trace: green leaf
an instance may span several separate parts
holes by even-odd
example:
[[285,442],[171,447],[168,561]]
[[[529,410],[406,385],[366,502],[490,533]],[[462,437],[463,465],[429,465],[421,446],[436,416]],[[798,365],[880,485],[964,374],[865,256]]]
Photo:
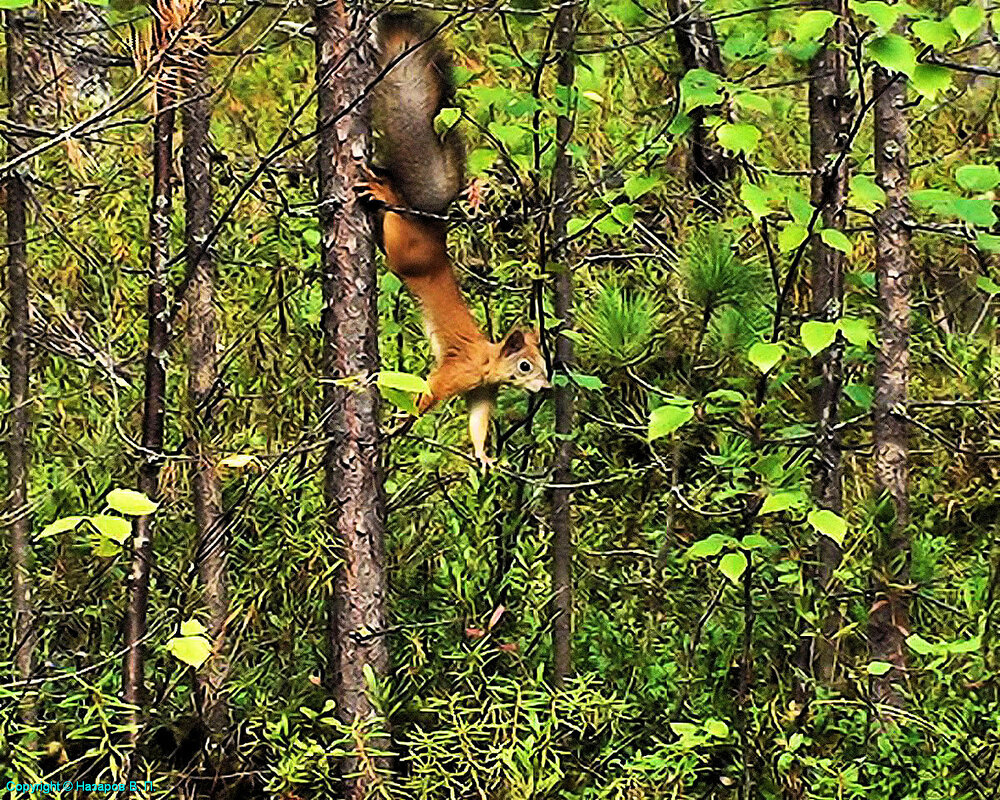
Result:
[[0,0],[0,9],[7,10],[12,10],[26,7],[32,4],[33,0]]
[[871,387],[861,384],[847,384],[843,390],[845,395],[858,407],[866,411],[871,409],[873,402],[873,391]]
[[684,558],[689,559],[712,557],[719,554],[726,545],[732,541],[730,537],[723,534],[713,534],[695,543],[685,551]]
[[771,213],[772,210],[769,204],[768,196],[762,189],[755,185],[750,183],[744,183],[740,189],[740,196],[741,200],[751,214],[758,220]]
[[845,317],[838,322],[839,327],[845,338],[851,344],[858,347],[865,347],[869,342],[874,344],[875,340],[869,321],[864,319]]
[[850,202],[857,207],[867,212],[875,212],[884,206],[886,198],[884,191],[878,186],[872,178],[864,175],[855,175],[850,180]]
[[739,544],[742,549],[755,549],[769,547],[773,544],[767,538],[759,534],[750,534],[743,537]]
[[953,205],[953,212],[962,219],[972,225],[991,228],[998,222],[997,218],[993,210],[993,203],[991,199],[985,198],[976,198],[972,199],[958,198]]
[[38,539],[54,536],[67,531],[76,529],[84,520],[89,518],[85,516],[68,516],[56,520],[45,526],[37,536]]
[[635,215],[635,207],[628,203],[618,203],[612,208],[611,213],[612,217],[620,223],[625,226],[631,225],[634,221]]
[[687,111],[702,106],[718,104],[722,99],[721,91],[722,82],[718,75],[708,70],[698,68],[689,71],[684,75],[679,84],[682,106]]
[[920,655],[929,655],[935,653],[937,649],[936,646],[924,639],[918,634],[912,634],[906,638],[906,644],[915,652]]
[[443,137],[453,128],[461,117],[462,113],[461,109],[456,107],[445,107],[440,109],[434,120],[434,129],[438,136]]
[[963,654],[977,651],[982,647],[981,637],[978,635],[967,639],[959,640],[943,645],[944,650],[950,654]]
[[132,526],[130,520],[110,515],[101,514],[93,516],[89,519],[90,523],[105,537],[121,545],[127,541],[131,534]]
[[624,188],[626,195],[630,201],[634,201],[645,194],[658,185],[660,181],[657,177],[645,175],[633,175],[625,181]]
[[889,34],[877,38],[870,42],[867,49],[870,56],[874,61],[888,71],[912,75],[916,66],[916,52],[908,40],[897,34]]
[[689,738],[698,734],[699,730],[698,726],[691,723],[677,722],[672,722],[668,724],[673,733],[683,738]]
[[837,15],[827,10],[810,10],[798,15],[794,30],[794,37],[798,40],[820,40],[825,34],[836,23]]
[[746,111],[752,111],[767,115],[771,115],[773,110],[771,102],[764,95],[748,91],[742,91],[734,94],[732,98],[737,107]]
[[931,99],[950,88],[952,78],[951,71],[943,66],[930,64],[917,64],[911,77],[911,82],[915,89],[923,96]]
[[482,147],[474,150],[469,154],[467,162],[467,170],[471,176],[479,176],[483,174],[491,167],[498,157],[497,151],[492,148]]
[[839,230],[830,228],[832,229],[824,229],[820,231],[821,240],[828,246],[849,255],[853,250],[853,245],[848,237]]
[[377,384],[380,389],[392,389],[415,394],[429,393],[429,388],[425,379],[419,376],[396,371],[383,370],[378,373]]
[[171,639],[167,644],[166,649],[177,659],[193,667],[198,668],[208,659],[212,651],[210,642],[203,636],[184,636]]
[[319,230],[315,228],[307,228],[302,233],[303,240],[309,247],[314,248],[319,246],[321,239],[321,234]]
[[887,674],[890,670],[894,668],[894,665],[888,662],[882,661],[873,661],[868,664],[866,669],[867,669],[868,674],[875,676],[879,676]]
[[959,196],[949,191],[936,189],[925,189],[911,192],[910,197],[912,204],[916,207],[929,210],[935,213],[950,213]]
[[936,50],[944,50],[955,36],[954,30],[950,22],[924,19],[914,22],[911,29],[913,33],[920,41]]
[[900,14],[900,9],[898,5],[890,5],[879,0],[873,0],[869,2],[856,2],[851,4],[852,10],[866,17],[878,28],[884,31],[889,31],[895,24]]
[[711,736],[718,738],[726,738],[729,734],[729,727],[725,722],[713,719],[707,721],[705,724],[705,731]]
[[180,636],[194,636],[206,634],[207,630],[203,624],[196,619],[193,618],[181,623],[180,628]]
[[807,227],[813,216],[814,212],[814,207],[805,196],[802,192],[794,191],[789,194],[787,201],[787,205],[794,222],[802,226]]
[[992,280],[988,277],[984,276],[979,276],[976,281],[976,287],[990,295],[995,295],[1000,293],[1000,287]]
[[778,247],[781,252],[792,252],[804,243],[808,235],[808,230],[805,226],[793,223],[788,225],[781,230],[778,235]]
[[760,130],[753,125],[746,123],[728,123],[721,126],[717,132],[719,143],[724,147],[734,152],[752,153],[757,147],[761,136]]
[[784,353],[784,349],[783,345],[775,343],[757,343],[752,346],[748,353],[748,359],[753,364],[763,373],[770,371],[781,359]]
[[407,392],[395,389],[382,387],[380,390],[382,397],[404,412],[415,416],[420,413],[415,401],[415,395]]
[[120,553],[120,545],[108,538],[100,535],[96,535],[92,537],[93,553],[96,557],[108,558],[116,556]]
[[955,173],[956,180],[959,186],[968,191],[979,193],[990,191],[1000,183],[1000,169],[995,165],[964,165],[958,168]]
[[648,441],[652,441],[672,433],[694,417],[694,410],[692,405],[665,404],[653,409],[650,415],[648,429]]
[[114,510],[129,516],[144,516],[152,513],[158,508],[159,504],[150,500],[144,493],[128,489],[114,489],[106,496],[106,503]]
[[800,505],[805,502],[805,498],[803,494],[800,490],[793,490],[773,493],[766,496],[759,512],[760,515],[781,512]]
[[742,552],[732,552],[723,556],[719,564],[719,569],[722,574],[735,584],[747,569],[747,558]]
[[840,516],[827,508],[810,512],[807,517],[808,523],[819,533],[826,536],[838,544],[838,546],[842,546],[847,532],[847,522]]
[[981,251],[992,253],[1000,253],[1000,236],[995,235],[982,232],[979,232],[977,237],[976,246]]
[[834,343],[839,327],[837,323],[814,321],[802,323],[800,330],[801,342],[813,357]]
[[965,40],[979,29],[985,22],[985,12],[980,6],[972,4],[954,7],[949,14],[948,19],[958,34],[961,41]]

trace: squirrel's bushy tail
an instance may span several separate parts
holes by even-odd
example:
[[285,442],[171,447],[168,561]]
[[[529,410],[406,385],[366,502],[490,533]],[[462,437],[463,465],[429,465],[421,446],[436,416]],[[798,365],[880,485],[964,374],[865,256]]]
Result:
[[376,89],[374,99],[374,122],[382,137],[379,143],[379,165],[387,171],[394,188],[402,193],[411,208],[432,213],[443,213],[461,189],[464,181],[464,147],[460,134],[454,126],[443,138],[434,130],[434,120],[441,108],[450,105],[453,95],[450,56],[431,35],[433,28],[424,15],[414,12],[384,14],[379,24],[380,68],[393,64]]

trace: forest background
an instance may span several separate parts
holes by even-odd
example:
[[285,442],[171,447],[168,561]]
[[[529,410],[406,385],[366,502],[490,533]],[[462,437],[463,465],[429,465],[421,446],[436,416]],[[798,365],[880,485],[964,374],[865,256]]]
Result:
[[541,327],[557,387],[539,397],[504,391],[492,442],[500,463],[485,474],[471,460],[460,401],[400,429],[430,363],[417,307],[375,257],[370,221],[353,194],[370,151],[366,105],[379,76],[371,40],[382,3],[0,0],[5,20],[3,365],[0,369],[4,474],[2,617],[12,621],[0,673],[0,775],[5,783],[70,782],[52,796],[86,796],[84,785],[135,779],[149,797],[615,798],[995,798],[1000,797],[998,415],[996,312],[1000,239],[996,208],[1000,11],[989,3],[570,0],[434,4],[432,29],[454,54],[456,101],[436,118],[441,134],[457,124],[468,142],[470,190],[453,209],[449,242],[469,302],[495,336],[521,317]]

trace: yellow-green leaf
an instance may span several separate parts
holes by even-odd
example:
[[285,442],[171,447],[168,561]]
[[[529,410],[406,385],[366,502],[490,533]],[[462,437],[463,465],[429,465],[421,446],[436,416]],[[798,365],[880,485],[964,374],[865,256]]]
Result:
[[668,435],[692,419],[694,415],[694,408],[690,405],[665,404],[653,409],[650,415],[648,429],[648,440],[651,441]]
[[847,523],[843,518],[831,510],[822,509],[810,512],[807,517],[807,521],[815,530],[831,539],[839,545],[843,545],[847,530]]
[[720,572],[735,584],[745,571],[747,567],[747,560],[745,555],[740,552],[733,552],[727,554],[720,559],[719,568]]
[[801,341],[812,357],[816,355],[831,345],[835,340],[839,327],[837,323],[816,321],[810,321],[802,324],[800,331]]
[[106,496],[106,501],[109,506],[120,513],[132,516],[144,516],[152,513],[157,509],[159,504],[151,500],[143,493],[128,489],[114,489]]
[[170,640],[165,647],[177,659],[198,669],[208,658],[212,651],[211,645],[207,638],[201,635],[176,637]]
[[762,343],[757,343],[751,347],[748,353],[748,358],[762,373],[766,373],[772,369],[782,358],[784,353],[784,348],[782,344]]
[[132,528],[131,522],[125,518],[103,514],[99,514],[90,518],[90,521],[103,536],[121,545],[125,543],[131,534]]
[[203,624],[196,619],[192,618],[181,623],[180,628],[180,636],[197,636],[207,633],[207,630]]
[[80,523],[88,518],[84,516],[68,516],[56,520],[44,527],[38,535],[38,539],[57,535],[67,531],[76,529]]

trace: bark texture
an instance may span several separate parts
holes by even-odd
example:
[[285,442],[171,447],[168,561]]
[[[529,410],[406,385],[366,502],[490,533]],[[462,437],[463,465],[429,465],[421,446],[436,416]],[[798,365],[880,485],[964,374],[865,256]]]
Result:
[[[12,627],[12,654],[19,676],[25,680],[32,676],[36,638],[31,577],[31,524],[28,494],[28,475],[30,467],[31,403],[29,395],[30,355],[27,333],[29,320],[29,279],[27,253],[26,186],[16,170],[4,176],[7,248],[5,283],[9,308],[6,356],[9,373],[10,412],[6,442],[7,474],[8,479],[5,517],[9,517]],[[8,10],[6,14],[6,70],[11,123],[22,125],[26,122],[23,101],[25,92],[24,63],[25,50],[22,22],[17,14]],[[30,694],[26,696],[21,713],[26,722],[34,721],[35,713]]]
[[226,568],[228,550],[227,531],[221,518],[221,498],[215,458],[211,445],[213,406],[217,377],[216,348],[216,318],[214,302],[215,262],[206,243],[212,228],[213,186],[211,168],[210,124],[212,111],[211,88],[208,78],[206,54],[200,49],[189,54],[185,86],[187,97],[182,112],[182,167],[184,179],[187,274],[191,276],[186,296],[188,313],[185,333],[189,352],[189,397],[191,405],[189,451],[193,461],[192,489],[198,545],[196,558],[207,610],[208,635],[213,644],[213,656],[198,676],[202,716],[210,732],[217,737],[225,731],[228,713],[223,691],[228,667],[226,655],[226,621],[229,613]]
[[[562,685],[572,666],[572,522],[571,491],[565,488],[554,488],[551,496],[552,566],[553,588],[553,679],[557,687]],[[571,159],[567,147],[574,129],[574,109],[571,103],[557,118],[557,150],[552,183],[553,214],[552,231],[554,242],[561,242],[566,237],[573,183]],[[555,371],[567,376],[574,362],[573,340],[561,332],[573,328],[573,279],[567,256],[568,248],[563,247],[561,252],[553,253],[556,263],[554,293],[554,311],[561,328],[555,344]],[[575,386],[568,380],[554,388],[556,447],[552,476],[555,484],[569,484],[572,480],[573,443],[571,437],[574,427]],[[574,48],[577,20],[576,3],[568,3],[559,10],[556,21],[555,48],[558,55],[558,84],[565,88],[564,97],[570,100],[574,81]]]
[[[138,489],[154,501],[159,494],[159,471],[161,466],[164,436],[166,372],[165,361],[168,342],[167,301],[164,268],[167,259],[172,197],[172,138],[174,123],[174,89],[169,75],[163,75],[156,86],[153,128],[153,167],[149,234],[150,244],[148,268],[147,311],[147,349],[144,366],[144,395],[141,444],[142,448]],[[153,516],[136,517],[133,527],[133,554],[127,589],[128,595],[124,635],[126,650],[123,667],[123,700],[141,709],[145,702],[144,679],[144,659],[150,577],[153,560]],[[138,743],[141,713],[137,710],[133,715],[132,743]]]
[[[368,104],[364,90],[374,76],[374,38],[364,22],[370,18],[368,3],[318,2],[315,12],[318,93],[318,153],[323,311],[324,430],[327,442],[324,454],[325,495],[330,514],[330,534],[339,545],[342,562],[336,573],[331,617],[334,691],[339,716],[347,723],[368,719],[374,710],[366,693],[365,667],[380,675],[387,673],[389,658],[384,634],[386,587],[384,544],[385,506],[380,458],[379,394],[370,381],[358,388],[333,383],[349,376],[367,377],[378,369],[377,310],[377,280],[371,224],[352,189],[364,176],[369,150]],[[378,760],[364,753],[365,741],[359,737],[357,753],[342,762],[345,798],[361,800],[377,780]]]
[[[668,0],[668,9],[675,22],[674,35],[684,73],[697,69],[702,69],[723,76],[724,70],[717,39],[712,23],[703,19],[698,12],[699,5],[689,0]],[[690,154],[688,161],[688,179],[694,187],[716,188],[734,173],[734,162],[716,145],[709,141],[709,132],[705,125],[705,117],[718,113],[718,108],[700,107],[691,111]]]
[[879,96],[875,108],[875,167],[877,183],[886,194],[886,205],[876,218],[876,272],[881,315],[875,383],[874,411],[875,472],[877,489],[889,497],[893,513],[890,520],[881,524],[882,537],[874,561],[874,600],[867,628],[872,659],[893,663],[897,668],[874,680],[874,700],[897,706],[902,701],[894,683],[902,679],[905,631],[909,630],[907,599],[898,587],[908,582],[909,564],[908,432],[904,417],[909,373],[910,292],[909,231],[907,226],[909,181],[905,79],[876,68],[872,90]]

